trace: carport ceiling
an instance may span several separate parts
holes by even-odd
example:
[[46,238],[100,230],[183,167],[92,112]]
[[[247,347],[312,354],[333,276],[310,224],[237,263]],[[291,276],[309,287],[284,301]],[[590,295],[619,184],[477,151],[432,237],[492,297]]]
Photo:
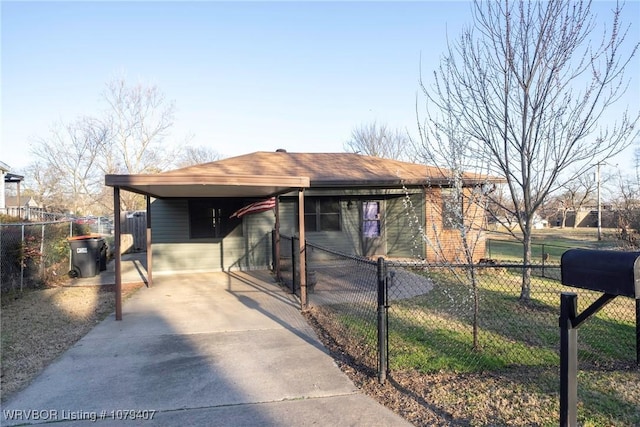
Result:
[[255,175],[229,175],[183,174],[166,173],[154,175],[105,175],[105,185],[113,187],[118,187],[125,190],[158,198],[228,197],[252,197],[261,198],[289,192],[293,189],[307,188],[311,185],[308,177],[275,176]]

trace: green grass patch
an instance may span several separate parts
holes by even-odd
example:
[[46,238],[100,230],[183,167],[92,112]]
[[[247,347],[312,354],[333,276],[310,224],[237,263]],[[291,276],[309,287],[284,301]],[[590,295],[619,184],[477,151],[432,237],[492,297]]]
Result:
[[[427,293],[416,297],[389,301],[389,361],[391,372],[402,372],[430,380],[415,381],[419,384],[443,377],[436,391],[426,399],[477,425],[558,425],[559,364],[559,328],[558,324],[560,292],[569,291],[578,293],[579,313],[599,297],[600,293],[565,287],[559,281],[535,276],[531,280],[531,300],[526,304],[519,300],[522,278],[521,269],[484,267],[478,270],[478,348],[473,346],[474,292],[470,285],[461,282],[444,268],[432,267],[427,272],[417,271],[431,279],[435,287]],[[640,372],[635,364],[635,300],[618,297],[581,325],[578,331],[579,361],[578,395],[579,399],[578,419],[581,426],[621,426],[640,425]],[[359,335],[350,339],[349,351],[375,357],[377,344],[375,307],[339,307],[340,334]]]
[[[615,237],[615,230],[604,230],[602,240],[597,240],[597,231],[589,229],[555,229],[534,230],[531,243],[532,263],[541,263],[545,258],[545,263],[554,264],[559,264],[562,255],[566,250],[575,248],[604,249],[618,248],[624,244]],[[492,232],[487,234],[486,251],[485,257],[502,261],[515,262],[523,260],[523,247],[522,243],[509,234]]]
[[[392,369],[415,369],[421,372],[436,372],[444,370],[455,372],[475,372],[494,371],[514,366],[558,366],[559,331],[558,324],[560,291],[570,290],[554,280],[532,277],[531,300],[526,305],[519,300],[521,273],[502,269],[485,269],[478,277],[478,347],[473,346],[474,299],[471,287],[461,283],[445,272],[428,273],[435,286],[428,294],[392,302],[389,311],[390,364]],[[579,330],[579,360],[591,365],[617,365],[621,362],[629,364],[635,360],[634,318],[635,312],[633,300],[620,298],[614,301],[604,310],[584,323]],[[375,353],[377,342],[375,307],[333,307],[345,334],[359,338],[363,349]],[[579,290],[580,311],[598,297],[597,293]]]
[[578,396],[579,400],[578,413],[578,418],[583,426],[635,426],[640,425],[640,371],[606,371],[602,372],[594,371],[579,371],[578,376]]
[[[550,307],[543,301],[535,301],[524,307],[513,292],[496,289],[499,285],[495,283],[491,286],[493,276],[481,276],[479,290],[480,306],[478,314],[478,348],[473,348],[473,295],[468,287],[457,282],[447,275],[441,273],[430,275],[436,284],[433,290],[426,295],[412,299],[396,301],[390,308],[390,359],[393,367],[399,369],[413,368],[423,372],[436,372],[444,369],[456,372],[472,372],[497,370],[511,366],[537,366],[554,365],[558,363],[558,357],[554,347],[558,340],[557,314],[551,315]],[[503,272],[507,281],[514,278]]]

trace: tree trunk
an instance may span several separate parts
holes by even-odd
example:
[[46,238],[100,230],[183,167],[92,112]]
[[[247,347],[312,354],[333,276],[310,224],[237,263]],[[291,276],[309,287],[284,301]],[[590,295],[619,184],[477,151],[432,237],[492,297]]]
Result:
[[475,268],[473,264],[470,264],[469,269],[470,267],[471,283],[472,283],[473,301],[473,351],[480,351],[479,342],[479,298],[478,281]]
[[531,261],[531,230],[524,229],[523,232],[523,262],[522,283],[520,297],[520,301],[527,303],[530,301],[531,285],[531,267],[530,269]]

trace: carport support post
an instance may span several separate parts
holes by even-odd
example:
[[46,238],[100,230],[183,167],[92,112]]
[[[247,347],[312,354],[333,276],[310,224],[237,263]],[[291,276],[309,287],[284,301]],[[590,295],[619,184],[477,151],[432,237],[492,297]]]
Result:
[[121,222],[120,199],[120,187],[116,186],[114,188],[114,244],[115,266],[115,320],[122,320],[122,304],[121,261]]
[[306,248],[305,231],[304,189],[300,187],[298,195],[299,201],[298,206],[299,210],[298,214],[299,218],[299,256],[300,272],[299,270],[300,278],[300,287],[301,309],[306,309],[308,301],[307,300],[306,268],[306,256],[305,252]]
[[279,201],[279,197],[275,197],[275,215],[274,236],[272,244],[273,248],[274,266],[277,283],[282,281],[280,266],[280,256],[281,250],[280,246],[281,242],[280,235],[280,217],[279,210],[280,206]]
[[147,262],[147,286],[150,287],[152,286],[152,240],[151,217],[151,198],[148,194],[146,197],[146,240]]
[[560,331],[560,427],[572,427],[577,425],[577,330],[574,326],[577,310],[577,294],[564,292],[561,294],[560,317],[559,321]]

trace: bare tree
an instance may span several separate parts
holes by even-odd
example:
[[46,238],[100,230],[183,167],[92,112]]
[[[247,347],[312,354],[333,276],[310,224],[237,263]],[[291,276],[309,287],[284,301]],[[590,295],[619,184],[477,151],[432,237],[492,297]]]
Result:
[[[627,53],[623,53],[627,31],[620,23],[622,6],[618,5],[613,10],[609,27],[596,34],[596,20],[588,2],[576,1],[491,0],[473,2],[473,26],[464,30],[457,41],[450,43],[430,86],[420,83],[427,100],[427,111],[442,112],[443,117],[455,116],[466,145],[483,159],[487,152],[492,173],[505,177],[513,207],[503,206],[517,222],[520,233],[513,234],[523,242],[523,260],[526,266],[531,263],[531,241],[534,216],[548,195],[563,184],[584,173],[592,165],[618,153],[629,145],[639,130],[635,128],[640,112],[618,114],[619,121],[610,127],[601,126],[606,111],[620,99],[629,84],[623,72],[639,46],[636,42]],[[520,299],[526,302],[530,299],[531,269],[524,269]]]
[[440,174],[434,179],[444,184],[431,186],[426,192],[428,200],[426,210],[428,227],[421,235],[431,253],[441,260],[453,279],[470,289],[472,316],[473,350],[480,350],[479,339],[479,303],[480,295],[478,271],[478,260],[484,257],[485,247],[485,239],[484,232],[487,227],[487,213],[489,209],[489,195],[495,191],[497,180],[489,175],[489,164],[487,155],[482,155],[469,149],[456,116],[443,114],[435,122],[432,117],[427,117],[426,123],[419,128],[419,153],[425,163],[435,165]]
[[163,142],[174,122],[175,106],[173,102],[167,102],[157,86],[144,86],[140,84],[129,86],[124,79],[117,79],[108,83],[103,97],[108,106],[105,122],[109,127],[110,132],[106,156],[112,156],[111,163],[120,173],[134,174],[160,172],[167,169],[171,164],[173,158],[167,151]]
[[580,220],[579,215],[583,207],[596,203],[594,196],[597,190],[597,182],[588,174],[583,174],[578,176],[573,180],[562,185],[563,192],[557,198],[558,203],[562,216],[561,227],[565,228],[566,224],[567,212],[572,211],[575,215],[575,219],[573,223],[573,228],[577,228]]
[[43,198],[43,202],[50,206],[59,206],[63,203],[76,214],[89,214],[95,202],[95,195],[99,193],[103,183],[103,177],[99,166],[100,156],[103,151],[107,138],[107,130],[98,120],[88,117],[82,117],[71,123],[52,127],[49,137],[36,140],[31,151],[36,160],[28,169],[31,173],[30,177],[35,185],[35,189]]
[[[177,155],[164,142],[174,122],[175,104],[165,100],[164,96],[157,86],[129,85],[121,78],[109,82],[103,95],[104,100],[108,107],[105,113],[104,123],[109,127],[109,137],[103,155],[102,164],[104,173],[136,174],[161,172],[171,167]],[[121,197],[124,210],[133,210],[144,209],[144,200],[138,195],[131,193],[124,193]]]
[[629,242],[637,246],[640,242],[636,240],[637,233],[640,229],[640,187],[637,180],[633,177],[625,176],[620,173],[617,177],[616,182],[616,188],[615,192],[616,196],[612,201],[616,213],[617,221],[617,226],[619,230],[619,238],[625,242]]
[[[32,150],[35,160],[29,168],[28,180],[48,206],[64,206],[78,214],[86,214],[90,211],[112,211],[112,189],[104,187],[104,174],[134,174],[159,172],[174,166],[179,158],[180,148],[172,148],[164,141],[173,125],[174,103],[166,101],[157,86],[129,85],[121,78],[108,83],[103,98],[107,107],[100,117],[81,117],[69,123],[55,126],[47,137],[36,140]],[[121,197],[124,210],[136,210],[145,208],[144,198],[132,193],[125,193]],[[193,152],[203,157],[210,154],[205,151]]]
[[408,134],[397,129],[391,129],[385,124],[379,124],[375,122],[352,129],[351,139],[344,144],[345,151],[353,152],[371,156],[398,160],[407,159],[410,153],[410,139]]
[[25,182],[26,188],[32,192],[34,198],[43,203],[45,207],[51,211],[63,213],[69,209],[69,201],[63,193],[64,185],[62,182],[62,175],[54,170],[49,164],[45,164],[40,158],[28,165],[25,171]]
[[189,145],[181,147],[177,160],[176,165],[181,168],[215,161],[220,159],[220,154],[210,147],[204,146],[192,146]]

